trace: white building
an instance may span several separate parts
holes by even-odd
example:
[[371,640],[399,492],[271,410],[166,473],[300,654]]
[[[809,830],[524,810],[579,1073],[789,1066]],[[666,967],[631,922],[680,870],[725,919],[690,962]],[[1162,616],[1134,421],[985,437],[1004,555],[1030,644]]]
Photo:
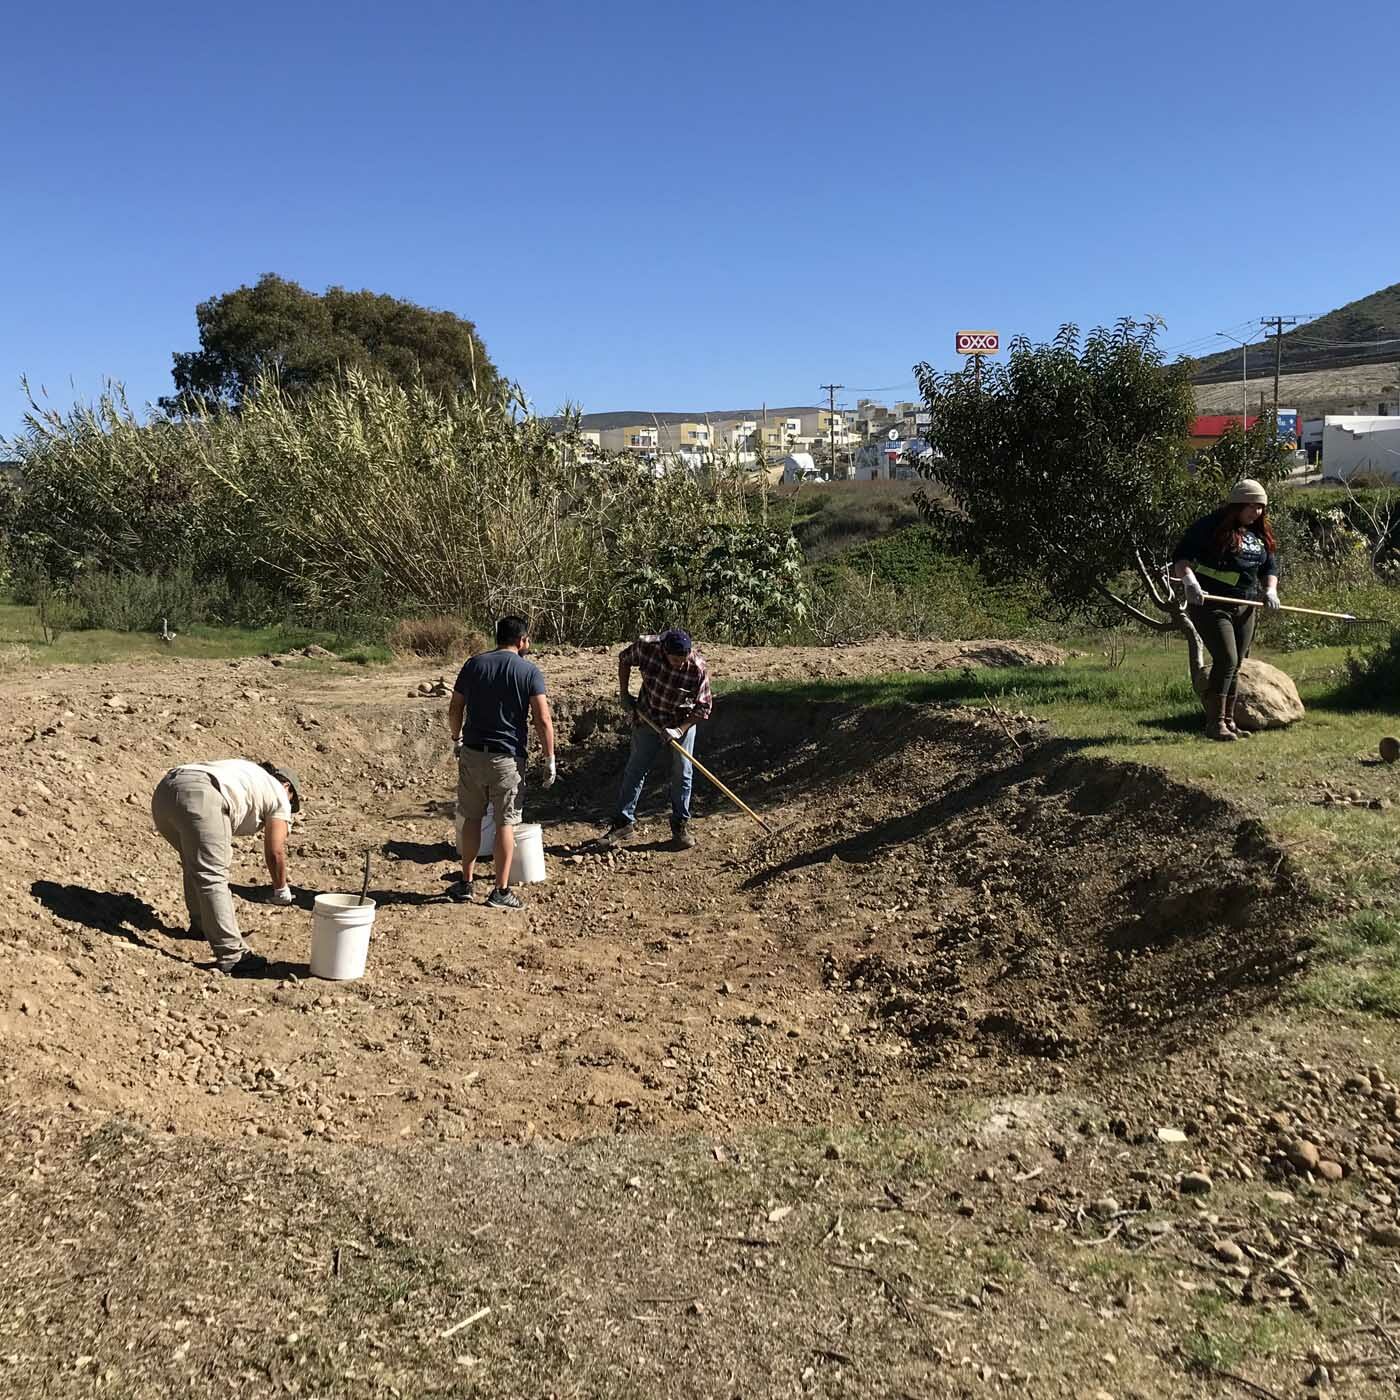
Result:
[[1322,439],[1322,469],[1324,476],[1348,480],[1358,476],[1373,476],[1400,481],[1400,416],[1337,416],[1324,417]]

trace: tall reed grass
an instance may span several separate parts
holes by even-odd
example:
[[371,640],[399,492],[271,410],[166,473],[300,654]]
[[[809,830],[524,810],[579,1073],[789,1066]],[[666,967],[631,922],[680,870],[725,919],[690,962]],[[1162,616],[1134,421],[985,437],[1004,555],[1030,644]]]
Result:
[[437,393],[350,371],[341,382],[290,398],[270,378],[258,384],[239,410],[139,421],[118,388],[107,391],[96,405],[62,412],[33,405],[15,450],[23,465],[25,490],[14,532],[16,547],[60,579],[91,571],[161,573],[180,566],[202,576],[269,581],[292,605],[317,614],[345,610],[389,616],[451,612],[482,623],[509,612],[523,613],[541,639],[609,639],[665,620],[648,615],[655,599],[635,582],[650,560],[719,525],[766,535],[767,494],[737,469],[657,474],[632,458],[599,454],[579,436],[575,414],[555,423],[531,415],[515,390],[492,399]]

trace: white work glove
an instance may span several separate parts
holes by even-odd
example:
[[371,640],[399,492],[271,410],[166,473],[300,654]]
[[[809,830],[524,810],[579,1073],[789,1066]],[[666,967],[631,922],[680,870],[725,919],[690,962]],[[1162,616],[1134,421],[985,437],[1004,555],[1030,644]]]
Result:
[[671,728],[667,727],[665,732],[669,738],[676,742],[681,742],[684,731],[682,728],[678,727]]
[[1266,591],[1264,600],[1266,607],[1270,610],[1277,610],[1282,606],[1275,586],[1270,586]]
[[454,741],[453,746],[453,753],[454,759],[460,759],[463,748],[462,741],[459,739]]
[[542,783],[542,788],[547,789],[553,786],[557,779],[557,769],[556,758],[552,755],[547,758],[547,770],[546,775]]
[[289,906],[295,903],[295,897],[290,886],[284,886],[273,889],[269,897],[269,902],[278,905]]
[[1183,584],[1186,598],[1188,603],[1193,606],[1201,606],[1205,601],[1204,592],[1194,574],[1188,570],[1183,575]]

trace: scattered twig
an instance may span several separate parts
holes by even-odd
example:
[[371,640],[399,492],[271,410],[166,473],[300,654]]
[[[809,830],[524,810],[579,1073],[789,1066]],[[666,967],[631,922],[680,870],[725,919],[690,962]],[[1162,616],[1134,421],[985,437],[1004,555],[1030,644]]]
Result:
[[736,1236],[722,1235],[710,1237],[718,1241],[733,1243],[750,1247],[761,1248],[773,1248],[780,1242],[751,1236]]
[[871,1266],[833,1261],[829,1267],[843,1271],[863,1273],[878,1280],[886,1294],[908,1321],[917,1323],[913,1310],[914,1304],[904,1291],[899,1288],[882,1273]]
[[1193,1366],[1209,1375],[1230,1381],[1267,1400],[1284,1400],[1277,1393],[1269,1388],[1238,1374],[1202,1361],[1194,1361]]
[[483,1306],[475,1312],[461,1320],[439,1334],[440,1339],[447,1339],[488,1316],[492,1310],[489,1306]]
[[1031,1170],[1017,1175],[1013,1177],[1013,1182],[1020,1183],[1034,1179],[1042,1175],[1044,1171],[1044,1166],[1038,1166]]
[[1091,1240],[1073,1240],[1072,1243],[1077,1247],[1098,1247],[1108,1243],[1123,1229],[1123,1222],[1118,1222],[1103,1237]]
[[1011,730],[1006,718],[1005,714],[984,689],[982,693],[991,712],[1003,729],[1007,737],[1019,754],[1024,751],[1023,746]]

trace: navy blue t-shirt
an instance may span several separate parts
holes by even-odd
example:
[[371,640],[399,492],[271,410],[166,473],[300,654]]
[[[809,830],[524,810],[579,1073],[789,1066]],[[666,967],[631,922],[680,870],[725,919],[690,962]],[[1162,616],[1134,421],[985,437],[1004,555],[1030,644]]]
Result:
[[471,658],[462,666],[453,689],[464,698],[466,711],[462,737],[463,744],[493,752],[508,752],[521,759],[526,758],[530,699],[534,696],[547,694],[544,678],[538,667],[512,650],[498,649]]

